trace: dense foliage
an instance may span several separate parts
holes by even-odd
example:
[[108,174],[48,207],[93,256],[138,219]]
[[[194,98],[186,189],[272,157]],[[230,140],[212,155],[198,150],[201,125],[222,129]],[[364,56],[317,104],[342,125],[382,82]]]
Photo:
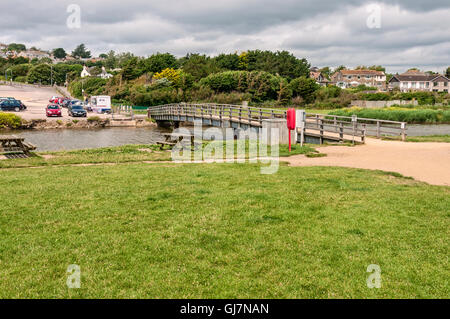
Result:
[[0,112],[0,129],[3,128],[11,128],[15,129],[20,127],[22,123],[22,119],[18,116],[16,114],[10,113],[6,113]]
[[354,108],[345,109],[333,111],[328,114],[346,116],[356,115],[360,117],[376,119],[397,121],[410,123],[423,124],[430,124],[441,123],[450,124],[450,110],[419,109],[403,109],[398,107],[396,108],[368,109]]

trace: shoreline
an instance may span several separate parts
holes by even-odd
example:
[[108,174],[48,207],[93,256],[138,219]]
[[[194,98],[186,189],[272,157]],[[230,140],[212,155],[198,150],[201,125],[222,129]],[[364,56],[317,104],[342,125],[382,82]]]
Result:
[[120,127],[134,127],[138,128],[145,127],[155,127],[158,125],[146,118],[144,119],[140,118],[132,120],[130,119],[119,119],[101,118],[94,116],[90,118],[79,118],[81,119],[74,118],[66,119],[62,118],[54,119],[44,119],[22,120],[23,121],[21,126],[17,128],[12,128],[8,127],[0,128],[0,132],[10,132],[28,130],[40,130],[61,129],[59,130],[68,129],[84,129]]

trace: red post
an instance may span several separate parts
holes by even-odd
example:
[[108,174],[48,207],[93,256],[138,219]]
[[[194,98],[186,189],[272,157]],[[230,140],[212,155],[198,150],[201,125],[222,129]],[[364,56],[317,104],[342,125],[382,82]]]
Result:
[[296,127],[296,113],[295,109],[292,108],[287,110],[287,127],[289,131],[289,152],[291,152],[291,130],[294,130]]

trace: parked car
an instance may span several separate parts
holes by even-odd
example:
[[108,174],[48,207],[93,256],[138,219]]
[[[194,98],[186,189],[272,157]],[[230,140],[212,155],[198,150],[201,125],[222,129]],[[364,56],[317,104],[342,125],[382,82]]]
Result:
[[65,108],[67,108],[69,105],[71,101],[71,99],[67,98],[63,98],[62,103],[61,101],[61,106]]
[[63,100],[63,99],[64,98],[60,97],[53,96],[49,101],[50,103],[55,104],[61,105],[61,104]]
[[10,99],[2,99],[4,100],[0,100],[0,110],[3,111],[12,111],[19,112],[26,109],[26,107],[20,100]]
[[57,116],[58,117],[62,117],[62,112],[60,106],[56,104],[49,104],[46,108],[46,116],[49,117]]
[[76,117],[87,117],[87,112],[83,107],[83,106],[79,104],[75,104],[73,105],[69,105],[68,110],[68,112],[69,116]]

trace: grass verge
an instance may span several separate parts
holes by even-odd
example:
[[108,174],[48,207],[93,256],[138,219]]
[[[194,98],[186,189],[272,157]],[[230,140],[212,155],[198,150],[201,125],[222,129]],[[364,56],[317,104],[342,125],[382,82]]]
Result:
[[[407,137],[406,140],[408,142],[437,142],[450,143],[450,135],[433,135],[429,136],[415,136]],[[384,140],[401,140],[401,137],[385,136],[387,137],[383,137]]]
[[[449,226],[450,188],[419,183],[396,174],[355,169],[314,167],[281,167],[275,175],[261,175],[259,165],[241,164],[182,165],[134,164],[89,167],[44,167],[36,169],[4,170],[0,182],[0,232],[0,298],[446,298],[449,294]],[[379,290],[366,288],[367,267],[370,263],[381,266],[382,286]],[[72,263],[81,267],[81,289],[67,289],[67,268]]]

